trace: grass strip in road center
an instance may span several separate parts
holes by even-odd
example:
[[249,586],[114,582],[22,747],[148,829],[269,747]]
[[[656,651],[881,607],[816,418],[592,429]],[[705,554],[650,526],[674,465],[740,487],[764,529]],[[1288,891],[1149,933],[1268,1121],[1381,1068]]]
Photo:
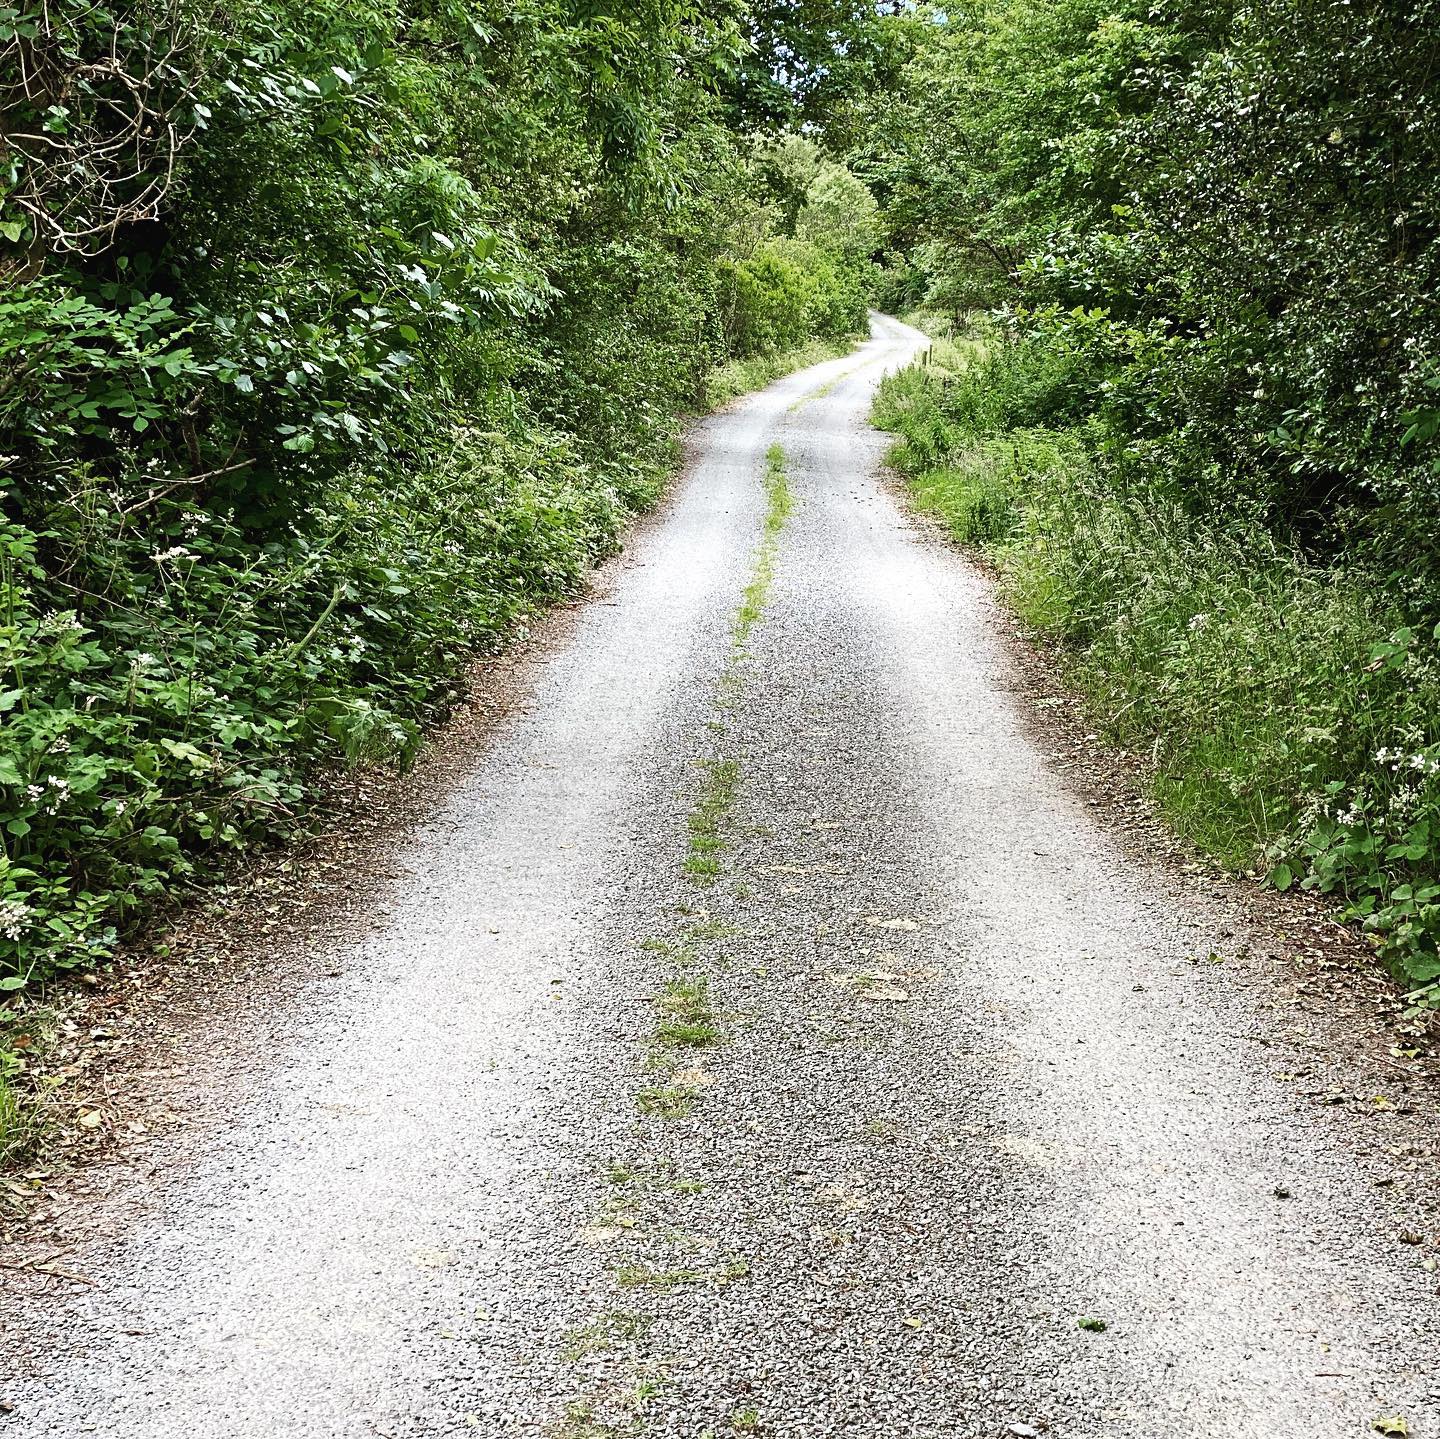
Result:
[[793,501],[786,472],[784,448],[777,442],[768,450],[765,476],[766,510],[752,578],[745,588],[733,629],[733,647],[730,668],[737,664],[751,632],[762,616],[772,583],[779,536],[792,511]]
[[[717,685],[721,712],[729,708],[741,683],[741,667],[749,638],[763,616],[774,577],[779,537],[793,509],[783,446],[773,444],[767,453],[764,481],[766,507],[752,574],[745,588],[732,625],[731,652]],[[723,825],[733,805],[740,780],[739,760],[721,755],[699,761],[707,776],[704,790],[689,815],[689,838],[684,866],[687,876],[701,884],[713,881],[721,872],[720,852],[724,849]],[[727,733],[723,719],[711,724],[718,738]]]
[[[667,1391],[666,1362],[649,1356],[643,1338],[654,1316],[634,1308],[637,1298],[690,1287],[711,1290],[745,1278],[750,1268],[744,1259],[718,1250],[714,1239],[685,1233],[674,1201],[704,1188],[662,1157],[610,1168],[610,1187],[620,1186],[624,1198],[613,1195],[591,1233],[624,1246],[625,1257],[611,1266],[617,1308],[572,1332],[566,1358],[576,1364],[597,1345],[617,1348],[608,1382],[588,1385],[552,1431],[559,1439],[611,1439],[643,1433],[652,1407]],[[705,972],[707,949],[737,932],[708,911],[680,905],[687,920],[676,939],[643,939],[639,949],[664,961],[667,972],[652,998],[654,1021],[645,1041],[648,1082],[636,1092],[635,1103],[643,1124],[641,1144],[654,1143],[652,1124],[690,1119],[697,1101],[714,1080],[703,1062],[726,1039],[723,1016],[713,1000],[711,975]],[[764,474],[765,510],[750,577],[732,622],[729,652],[716,687],[717,718],[710,724],[717,752],[699,761],[705,781],[689,812],[683,873],[692,882],[709,885],[721,875],[726,826],[742,780],[741,761],[726,752],[729,727],[724,717],[742,686],[747,645],[764,614],[774,579],[780,535],[793,508],[782,445],[768,449]],[[731,1428],[739,1433],[754,1427],[753,1409],[732,1414]]]

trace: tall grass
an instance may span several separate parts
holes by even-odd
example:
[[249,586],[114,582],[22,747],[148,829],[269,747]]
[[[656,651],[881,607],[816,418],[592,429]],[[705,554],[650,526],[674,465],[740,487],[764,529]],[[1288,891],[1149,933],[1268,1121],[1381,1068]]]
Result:
[[995,563],[1005,599],[1033,630],[1059,643],[1069,681],[1083,694],[1094,722],[1113,740],[1150,755],[1153,792],[1179,831],[1227,866],[1264,874],[1282,889],[1298,882],[1339,896],[1348,915],[1364,923],[1401,977],[1436,1000],[1440,963],[1440,661],[1434,635],[1417,627],[1375,577],[1358,568],[1319,564],[1244,515],[1199,512],[1184,496],[1130,490],[1118,472],[1100,463],[1084,423],[1034,424],[1036,410],[1066,421],[1066,359],[1001,344],[972,357],[956,374],[916,366],[886,381],[876,401],[875,422],[901,436],[892,455],[922,506],[942,517],[958,541],[981,548]]

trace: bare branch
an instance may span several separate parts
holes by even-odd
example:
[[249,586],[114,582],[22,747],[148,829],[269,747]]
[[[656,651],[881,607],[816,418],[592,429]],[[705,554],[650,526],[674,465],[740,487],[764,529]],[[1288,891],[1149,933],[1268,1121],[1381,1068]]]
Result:
[[40,0],[13,25],[14,37],[0,47],[0,163],[17,169],[20,175],[5,204],[30,219],[36,241],[22,268],[33,268],[46,253],[97,255],[109,248],[121,226],[158,218],[174,178],[177,159],[191,133],[190,116],[199,75],[199,29],[185,0],[163,0],[123,8],[116,18],[97,5]]

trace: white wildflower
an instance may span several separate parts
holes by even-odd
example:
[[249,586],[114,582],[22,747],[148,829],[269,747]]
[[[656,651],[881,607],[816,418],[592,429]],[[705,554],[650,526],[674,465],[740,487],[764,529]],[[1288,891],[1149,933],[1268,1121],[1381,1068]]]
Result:
[[56,611],[42,616],[37,622],[36,629],[37,635],[53,635],[57,636],[67,633],[83,631],[83,626],[73,613]]
[[0,901],[0,935],[17,942],[23,935],[28,927],[27,918],[32,912],[32,907],[26,902],[17,898],[8,898]]

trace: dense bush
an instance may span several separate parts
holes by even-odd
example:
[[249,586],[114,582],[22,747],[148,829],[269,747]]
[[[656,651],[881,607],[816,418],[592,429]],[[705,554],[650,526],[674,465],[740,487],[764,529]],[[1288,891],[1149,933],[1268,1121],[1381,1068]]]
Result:
[[[673,464],[679,414],[702,398],[707,371],[732,355],[854,333],[862,324],[867,255],[795,232],[796,217],[744,199],[758,185],[752,143],[737,132],[734,86],[740,22],[697,6],[429,0],[234,0],[221,8],[180,0],[109,10],[67,0],[0,13],[0,600],[0,990],[92,964],[161,891],[202,874],[227,852],[301,824],[333,764],[412,756],[423,724],[456,698],[466,655],[496,644],[532,608],[573,590]],[[869,196],[832,165],[820,204],[862,206]],[[738,325],[739,276],[759,287]]]
[[1008,0],[905,27],[914,44],[905,102],[880,107],[872,150],[856,159],[883,199],[891,247],[905,250],[910,268],[894,278],[950,314],[999,306],[1042,343],[1089,357],[1094,408],[1131,482],[1170,492],[1195,512],[1236,504],[1323,555],[1366,549],[1440,619],[1432,578],[1440,562],[1430,513],[1437,500],[1435,393],[1440,352],[1440,198],[1434,157],[1440,150],[1440,96],[1432,37],[1440,11],[1428,0],[1402,6],[1339,0],[1150,6],[1126,0]]
[[877,205],[867,188],[845,168],[825,158],[813,142],[792,135],[780,146],[762,148],[752,161],[757,193],[748,229],[750,244],[722,267],[718,310],[728,351],[741,358],[772,353],[800,344],[809,336],[838,339],[863,329],[875,274],[871,258],[879,240]]
[[38,531],[12,524],[1,531],[8,610],[0,622],[9,686],[0,696],[6,715],[0,782],[10,787],[6,858],[0,862],[0,949],[10,985],[95,960],[114,942],[116,925],[177,878],[194,873],[197,856],[282,832],[306,809],[316,762],[410,756],[418,741],[418,723],[453,699],[461,656],[493,641],[533,607],[574,589],[595,557],[613,546],[624,509],[620,496],[589,478],[566,439],[536,437],[528,449],[492,441],[455,445],[442,465],[419,476],[350,474],[312,499],[298,524],[259,544],[226,515],[177,499],[126,514],[94,497],[66,496],[41,517]]

